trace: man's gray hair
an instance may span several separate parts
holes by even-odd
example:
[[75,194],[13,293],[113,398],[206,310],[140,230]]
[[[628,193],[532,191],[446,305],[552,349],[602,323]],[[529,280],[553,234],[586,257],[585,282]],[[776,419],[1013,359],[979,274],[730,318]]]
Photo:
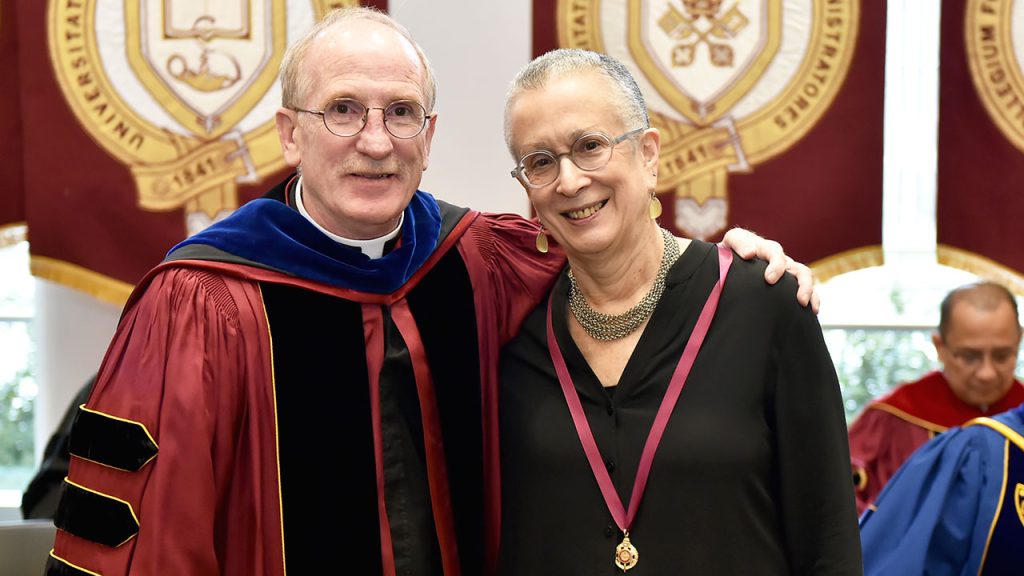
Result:
[[375,22],[393,29],[409,42],[417,53],[424,71],[423,90],[427,101],[423,103],[428,113],[433,111],[436,95],[436,85],[435,76],[429,61],[422,49],[412,37],[407,29],[387,14],[373,8],[365,7],[348,7],[334,10],[328,13],[303,36],[286,50],[281,65],[280,74],[282,94],[282,106],[292,108],[307,105],[300,101],[310,88],[313,79],[308,76],[302,77],[299,70],[307,52],[320,34],[333,27],[361,20]]
[[538,57],[522,68],[512,82],[506,96],[504,119],[504,130],[506,145],[515,159],[516,154],[512,147],[510,110],[515,101],[523,92],[542,88],[552,81],[567,76],[589,71],[597,71],[609,79],[612,90],[612,98],[617,99],[622,119],[627,128],[648,128],[650,124],[647,109],[643,95],[635,80],[627,68],[619,61],[605,54],[579,49],[556,49]]

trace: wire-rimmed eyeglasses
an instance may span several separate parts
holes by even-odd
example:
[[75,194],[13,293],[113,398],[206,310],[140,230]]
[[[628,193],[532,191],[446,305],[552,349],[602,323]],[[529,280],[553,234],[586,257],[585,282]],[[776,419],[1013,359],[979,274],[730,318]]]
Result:
[[293,110],[321,116],[325,126],[331,133],[341,137],[353,137],[365,128],[370,110],[382,110],[385,129],[393,136],[400,139],[413,138],[422,132],[430,118],[422,105],[414,101],[402,100],[393,102],[384,107],[368,107],[355,99],[343,98],[334,100],[322,110],[314,110],[295,108]]
[[644,131],[646,128],[638,128],[613,138],[599,131],[584,134],[575,140],[567,153],[555,154],[547,150],[537,150],[524,155],[519,161],[517,166],[511,172],[512,177],[517,178],[525,187],[538,188],[552,184],[559,176],[561,158],[567,156],[580,169],[586,171],[594,171],[604,167],[610,160],[613,148],[619,143]]

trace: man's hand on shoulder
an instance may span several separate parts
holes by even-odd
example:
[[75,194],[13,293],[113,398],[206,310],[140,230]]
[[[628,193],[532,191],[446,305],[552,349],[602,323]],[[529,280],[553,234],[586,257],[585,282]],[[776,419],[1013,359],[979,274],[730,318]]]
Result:
[[819,311],[820,299],[814,288],[815,281],[811,269],[787,256],[779,243],[762,237],[748,230],[736,227],[729,230],[723,238],[723,243],[737,253],[741,258],[748,259],[759,257],[769,262],[765,271],[765,280],[771,284],[776,283],[782,276],[784,272],[789,272],[796,277],[798,284],[797,298],[801,305],[805,306],[809,304],[815,313]]

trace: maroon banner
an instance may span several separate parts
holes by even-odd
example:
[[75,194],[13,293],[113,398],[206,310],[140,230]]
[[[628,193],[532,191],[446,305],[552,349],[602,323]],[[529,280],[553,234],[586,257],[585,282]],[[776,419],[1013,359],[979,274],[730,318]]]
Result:
[[[332,7],[358,4],[357,0],[296,2],[269,0],[244,9],[236,3],[75,0],[0,0],[4,5],[16,2],[18,13],[17,41],[21,57],[20,93],[26,129],[21,139],[32,274],[76,288],[113,303],[122,303],[132,287],[178,241],[225,216],[245,202],[261,194],[286,172],[272,117],[281,101],[277,73],[288,39],[297,37]],[[376,1],[371,4],[386,10],[386,2]]]
[[534,55],[559,47],[576,47],[608,53],[629,66],[647,98],[653,125],[663,133],[658,193],[664,207],[662,224],[685,236],[716,240],[730,227],[739,225],[781,242],[793,257],[812,264],[819,279],[857,268],[881,264],[883,101],[886,3],[851,0],[815,1],[801,13],[776,0],[749,0],[730,3],[646,2],[639,0],[534,0]]
[[[22,130],[21,122],[22,116],[18,86],[19,82],[18,45],[16,40],[17,22],[16,6],[13,0],[0,0],[0,70],[4,71],[0,76],[0,182],[4,182],[4,190],[0,197],[0,230],[23,223],[25,219],[24,193],[23,186],[21,134]],[[0,234],[0,247],[3,243],[3,236]]]
[[1024,207],[1021,183],[1024,179],[1024,72],[1014,50],[1024,33],[1012,20],[1014,3],[972,0],[944,0],[942,4],[938,163],[937,234],[939,262],[1005,283],[1019,293],[1024,293],[1024,253],[1016,240]]

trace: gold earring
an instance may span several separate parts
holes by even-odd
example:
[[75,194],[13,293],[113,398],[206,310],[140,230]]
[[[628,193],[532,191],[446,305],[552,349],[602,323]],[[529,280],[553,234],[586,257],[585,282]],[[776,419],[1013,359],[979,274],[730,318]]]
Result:
[[659,218],[662,214],[662,206],[657,194],[652,192],[651,201],[649,207],[649,215],[652,220]]
[[543,253],[548,253],[549,247],[548,239],[542,226],[538,233],[535,240],[535,245],[538,252]]

